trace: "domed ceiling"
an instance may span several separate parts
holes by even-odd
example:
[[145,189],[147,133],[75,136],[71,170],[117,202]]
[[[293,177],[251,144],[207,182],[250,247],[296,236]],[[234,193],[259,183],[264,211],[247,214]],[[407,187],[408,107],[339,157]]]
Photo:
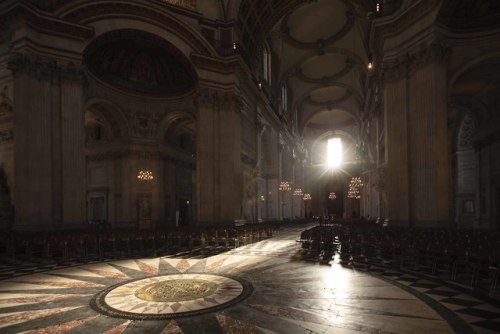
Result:
[[160,96],[171,96],[180,95],[189,91],[196,85],[196,74],[190,63],[178,49],[168,42],[155,35],[135,30],[119,30],[99,36],[85,51],[85,62],[91,73],[107,84],[123,90],[134,91],[142,94]]

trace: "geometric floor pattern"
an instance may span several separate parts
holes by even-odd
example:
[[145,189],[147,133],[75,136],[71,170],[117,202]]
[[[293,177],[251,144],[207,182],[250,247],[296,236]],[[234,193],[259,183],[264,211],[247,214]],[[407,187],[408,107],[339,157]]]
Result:
[[144,278],[110,287],[98,293],[91,301],[91,306],[97,311],[109,316],[135,320],[151,320],[168,319],[198,315],[219,310],[239,302],[252,293],[251,286],[241,279],[218,275],[196,274],[178,274],[162,275]]
[[[107,334],[132,333],[308,333],[498,333],[500,328],[500,309],[477,297],[422,277],[401,273],[382,266],[360,265],[345,267],[334,261],[330,266],[300,260],[300,245],[294,241],[299,238],[301,228],[282,229],[277,237],[205,258],[171,258],[167,257],[123,260],[89,264],[34,273],[0,280],[0,333],[103,333]],[[191,279],[197,284],[201,281],[221,280],[213,284],[200,284],[200,295],[190,296],[189,300],[208,298],[204,305],[223,303],[223,292],[211,300],[211,294],[223,284],[223,278],[229,279],[228,283],[235,292],[227,295],[228,300],[239,294],[239,284],[251,287],[247,296],[221,308],[214,308],[207,312],[179,318],[133,319],[111,316],[95,310],[90,303],[102,293],[137,282],[145,283],[126,287],[137,296],[150,300],[136,292],[142,286],[141,292],[159,291],[158,296],[162,297],[164,286],[155,284],[164,279],[178,280],[184,277]],[[136,313],[146,310],[149,314],[182,311],[182,305],[171,307],[175,302],[168,291],[166,305],[156,305],[156,312],[141,304]],[[106,304],[117,309],[130,307],[116,296]],[[186,301],[179,298],[180,305]]]

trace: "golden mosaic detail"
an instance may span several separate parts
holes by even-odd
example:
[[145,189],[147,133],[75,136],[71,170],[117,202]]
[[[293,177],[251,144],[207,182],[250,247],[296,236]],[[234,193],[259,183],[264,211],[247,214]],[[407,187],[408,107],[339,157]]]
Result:
[[177,302],[190,300],[207,297],[215,293],[218,287],[218,284],[210,281],[198,279],[175,279],[177,280],[172,280],[155,283],[147,285],[135,291],[136,297],[146,301],[159,302]]

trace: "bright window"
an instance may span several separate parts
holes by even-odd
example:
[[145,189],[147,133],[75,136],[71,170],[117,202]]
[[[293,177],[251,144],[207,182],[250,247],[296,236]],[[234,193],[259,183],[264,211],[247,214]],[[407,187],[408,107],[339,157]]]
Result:
[[327,147],[327,166],[330,167],[339,167],[342,162],[342,143],[340,138],[331,138],[328,140]]

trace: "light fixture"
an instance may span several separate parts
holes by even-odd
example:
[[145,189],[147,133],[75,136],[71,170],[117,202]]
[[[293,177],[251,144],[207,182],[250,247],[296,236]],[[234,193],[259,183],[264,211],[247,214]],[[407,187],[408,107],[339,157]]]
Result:
[[303,196],[303,192],[301,188],[296,188],[293,193],[293,196]]
[[142,182],[146,182],[150,181],[154,179],[152,171],[146,170],[140,170],[137,176],[138,180]]
[[373,56],[374,55],[370,54],[368,56],[368,62],[367,66],[368,70],[372,70],[374,67]]
[[153,172],[147,168],[146,156],[146,152],[144,152],[143,158],[144,160],[143,165],[143,169],[141,169],[138,173],[137,177],[140,182],[149,182],[153,180],[154,179]]
[[279,186],[279,190],[284,191],[289,191],[291,190],[291,186],[289,182],[287,181],[282,181]]
[[328,198],[332,200],[336,199],[336,195],[335,192],[330,192]]
[[264,202],[265,200],[265,196],[263,195],[260,196],[260,201]]
[[362,181],[360,177],[353,177],[350,182],[349,187],[348,193],[347,197],[349,198],[360,199],[360,189],[363,185]]
[[303,200],[306,201],[311,200],[312,198],[310,194],[311,193],[305,193],[303,197]]
[[235,52],[238,48],[238,46],[236,42],[233,42],[232,47]]

